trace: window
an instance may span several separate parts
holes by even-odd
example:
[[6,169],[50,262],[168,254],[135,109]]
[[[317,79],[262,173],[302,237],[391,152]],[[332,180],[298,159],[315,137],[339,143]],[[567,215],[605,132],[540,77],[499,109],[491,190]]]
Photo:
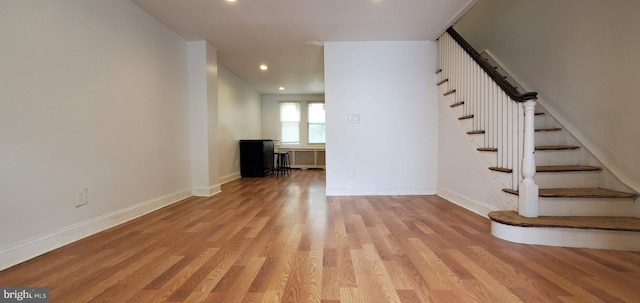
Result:
[[325,143],[325,103],[308,103],[308,143],[311,144]]
[[281,101],[279,104],[280,126],[280,144],[298,144],[302,145],[313,144],[325,144],[325,104],[320,101]]
[[281,139],[281,143],[288,144],[300,144],[300,123],[301,111],[300,102],[281,102],[279,106],[280,106]]

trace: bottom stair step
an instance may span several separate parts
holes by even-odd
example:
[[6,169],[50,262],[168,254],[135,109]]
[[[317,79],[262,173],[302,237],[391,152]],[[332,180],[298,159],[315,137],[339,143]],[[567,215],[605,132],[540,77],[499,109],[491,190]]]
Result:
[[498,238],[512,242],[524,244],[545,245],[565,247],[574,247],[636,251],[640,251],[640,219],[626,216],[605,216],[601,215],[576,217],[571,215],[565,216],[542,216],[535,218],[526,218],[513,211],[495,211],[488,214],[491,220],[491,234]]
[[544,227],[567,228],[592,229],[640,232],[640,218],[628,217],[606,217],[592,216],[588,217],[580,216],[542,216],[535,218],[529,218],[521,216],[516,211],[495,211],[489,213],[489,218],[494,221],[504,224],[523,227]]

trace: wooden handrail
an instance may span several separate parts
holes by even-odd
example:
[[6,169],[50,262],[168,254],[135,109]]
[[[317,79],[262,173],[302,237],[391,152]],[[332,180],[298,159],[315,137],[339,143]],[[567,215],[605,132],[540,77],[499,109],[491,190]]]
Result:
[[493,80],[511,99],[517,102],[524,102],[530,100],[537,100],[537,92],[531,92],[519,93],[513,86],[509,85],[499,73],[484,60],[483,60],[478,52],[459,34],[452,27],[448,27],[447,32],[474,60]]

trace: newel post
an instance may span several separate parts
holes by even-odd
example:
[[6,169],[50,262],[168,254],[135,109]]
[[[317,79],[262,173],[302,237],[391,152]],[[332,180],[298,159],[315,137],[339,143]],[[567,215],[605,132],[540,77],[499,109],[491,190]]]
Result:
[[524,140],[522,166],[522,171],[523,179],[519,186],[519,214],[525,217],[538,217],[538,188],[533,179],[536,172],[536,167],[534,154],[535,148],[534,138],[535,130],[534,125],[535,107],[537,102],[535,100],[532,100],[524,102]]

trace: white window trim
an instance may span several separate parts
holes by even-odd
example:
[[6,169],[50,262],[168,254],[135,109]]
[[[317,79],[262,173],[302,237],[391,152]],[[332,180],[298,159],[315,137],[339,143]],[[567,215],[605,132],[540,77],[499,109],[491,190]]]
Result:
[[[282,145],[299,146],[303,140],[302,135],[300,132],[300,123],[301,125],[303,119],[302,110],[303,105],[302,102],[298,101],[280,101],[278,104],[278,131],[279,129],[278,138],[278,142],[282,142],[282,131],[283,131],[282,127],[283,123],[287,123],[286,122],[282,122],[281,117],[281,107],[283,103],[296,103],[298,104],[299,112],[300,118],[299,116],[298,127],[298,142],[292,142],[282,143]],[[290,123],[294,123],[296,122],[292,122]]]
[[326,143],[326,111],[325,114],[325,143],[309,143],[309,126],[310,122],[308,120],[309,114],[308,109],[309,111],[309,104],[319,103],[320,104],[325,104],[325,102],[323,101],[309,101],[305,103],[306,114],[304,117],[306,121],[305,127],[306,137],[306,141],[308,146],[324,146]]
[[[302,100],[296,101],[287,100],[287,101],[282,100],[278,102],[278,142],[277,146],[286,147],[303,147],[307,146],[310,147],[319,148],[324,147],[327,143],[309,143],[308,132],[308,128],[309,124],[308,119],[308,104],[313,103],[320,103],[324,104],[326,102],[317,100],[309,101]],[[280,120],[280,103],[285,103],[287,102],[298,102],[300,105],[300,112],[299,133],[300,143],[282,143],[282,123]]]

